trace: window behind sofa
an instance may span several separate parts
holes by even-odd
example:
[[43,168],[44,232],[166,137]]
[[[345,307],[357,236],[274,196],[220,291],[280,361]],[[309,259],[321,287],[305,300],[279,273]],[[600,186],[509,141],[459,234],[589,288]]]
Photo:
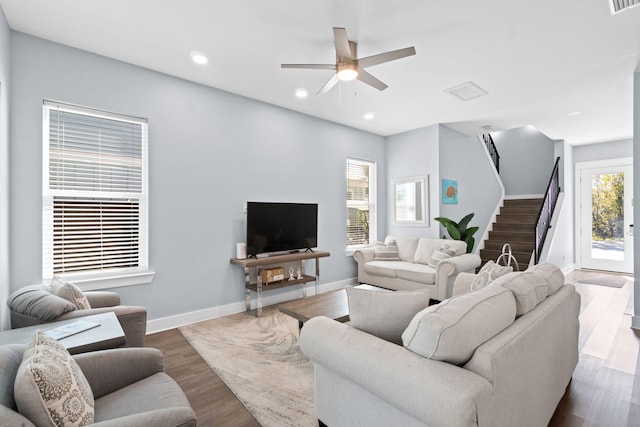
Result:
[[375,162],[351,158],[347,158],[346,165],[346,174],[347,188],[346,197],[347,219],[347,232],[346,239],[347,249],[353,249],[360,246],[367,245],[375,241],[376,220],[375,199],[376,192],[375,189]]
[[147,120],[45,100],[43,112],[43,279],[59,274],[70,273],[82,278],[93,275],[126,274],[147,271],[147,229],[148,217],[147,151],[148,129]]

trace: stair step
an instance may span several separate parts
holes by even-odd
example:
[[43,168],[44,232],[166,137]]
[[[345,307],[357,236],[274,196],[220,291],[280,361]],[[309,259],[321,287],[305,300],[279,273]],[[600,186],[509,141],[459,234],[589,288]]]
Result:
[[501,214],[497,215],[496,223],[510,223],[527,224],[531,224],[531,226],[535,225],[537,218],[537,214],[523,215],[505,215]]
[[512,244],[515,242],[534,242],[535,236],[533,231],[520,232],[506,231],[489,231],[489,239],[486,241],[499,241]]
[[[523,252],[517,251],[513,251],[512,254],[515,258],[521,267],[521,270],[526,269],[521,266],[528,266],[532,253],[532,251]],[[480,252],[480,258],[488,260],[497,260],[501,254],[501,250],[481,249]]]
[[505,199],[502,204],[509,207],[520,206],[537,206],[538,210],[542,206],[543,198],[530,198],[526,199]]
[[533,215],[537,216],[539,214],[540,206],[503,206],[500,210],[500,214],[511,215]]
[[534,225],[530,224],[503,223],[494,223],[492,229],[493,231],[500,232],[515,232],[534,233]]
[[529,241],[523,241],[501,240],[497,239],[495,240],[491,239],[484,242],[484,249],[488,249],[497,250],[501,251],[504,244],[508,243],[511,247],[512,251],[525,252],[532,252],[535,247],[533,240]]

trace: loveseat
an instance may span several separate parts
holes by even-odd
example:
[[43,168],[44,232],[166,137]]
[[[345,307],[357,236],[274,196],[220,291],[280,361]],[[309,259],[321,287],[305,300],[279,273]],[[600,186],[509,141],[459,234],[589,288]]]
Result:
[[417,313],[402,334],[402,345],[394,344],[346,324],[322,316],[309,320],[301,330],[300,344],[303,353],[313,361],[315,372],[315,408],[318,419],[331,427],[352,426],[441,426],[534,427],[547,426],[577,366],[580,297],[572,284],[564,284],[564,277],[558,269],[546,264],[526,271],[506,274],[483,288],[469,293],[472,275],[464,275],[465,283],[455,287],[460,294]]
[[109,312],[114,312],[125,334],[126,341],[125,346],[130,347],[143,347],[146,333],[146,320],[147,316],[146,309],[141,306],[129,306],[121,305],[120,297],[116,292],[106,291],[90,291],[81,293],[90,304],[90,308],[80,309],[70,301],[52,293],[49,285],[45,284],[25,286],[11,294],[6,301],[10,311],[11,329],[70,319],[80,318],[85,316]]
[[481,262],[481,258],[476,254],[466,254],[466,243],[462,241],[421,237],[423,238],[387,236],[383,245],[378,245],[357,250],[352,254],[358,266],[358,282],[364,283],[395,290],[414,290],[425,288],[430,290],[431,298],[441,301],[451,295],[454,282],[458,272],[474,272]]

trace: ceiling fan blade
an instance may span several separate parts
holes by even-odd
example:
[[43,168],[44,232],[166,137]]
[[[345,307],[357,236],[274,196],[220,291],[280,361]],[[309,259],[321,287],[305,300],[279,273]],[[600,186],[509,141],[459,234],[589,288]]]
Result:
[[351,61],[355,60],[350,47],[349,42],[345,28],[333,27],[334,37],[334,41],[338,62]]
[[337,84],[339,80],[338,79],[336,74],[335,73],[319,91],[316,95],[318,96],[327,93],[331,88]]
[[281,64],[281,68],[288,69],[286,68],[293,69],[315,69],[332,70],[336,70],[336,65],[334,64]]
[[383,63],[391,61],[416,54],[415,47],[409,47],[407,48],[400,49],[366,57],[358,60],[358,65],[360,68],[364,68]]
[[369,73],[362,69],[359,69],[357,79],[381,91],[389,87],[384,83]]

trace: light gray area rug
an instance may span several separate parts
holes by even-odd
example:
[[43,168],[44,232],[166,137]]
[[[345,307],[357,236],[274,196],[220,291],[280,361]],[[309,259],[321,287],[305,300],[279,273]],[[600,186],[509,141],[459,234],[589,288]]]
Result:
[[577,282],[579,283],[596,285],[620,288],[626,283],[627,279],[626,277],[621,275],[601,273],[601,274],[591,272],[587,272],[577,271]]
[[239,313],[178,328],[186,339],[232,391],[262,426],[318,426],[314,411],[313,378],[313,365],[300,351],[298,343],[298,321],[273,309],[263,310],[264,316],[260,318],[244,313]]

